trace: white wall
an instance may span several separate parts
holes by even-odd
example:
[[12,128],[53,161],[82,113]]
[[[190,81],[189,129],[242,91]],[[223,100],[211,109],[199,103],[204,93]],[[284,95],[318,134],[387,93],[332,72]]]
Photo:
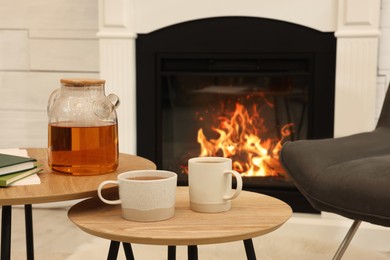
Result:
[[[46,106],[48,97],[53,90],[59,87],[59,79],[65,77],[99,77],[99,50],[96,35],[98,28],[98,0],[0,0],[0,118],[2,122],[0,129],[0,148],[17,147],[47,147],[47,127]],[[390,79],[390,1],[382,0],[381,29],[382,33],[380,43],[378,71],[378,114],[380,110],[383,96]]]
[[0,0],[0,118],[1,122],[0,133],[0,148],[17,147],[47,147],[47,124],[46,107],[48,98],[51,92],[60,86],[59,79],[66,77],[98,77],[99,68],[98,43],[96,36],[98,25],[98,18],[97,1],[93,0]]
[[378,99],[377,112],[378,116],[382,106],[383,98],[388,85],[390,81],[390,0],[381,0],[381,34],[379,46],[378,69],[378,88],[377,95]]

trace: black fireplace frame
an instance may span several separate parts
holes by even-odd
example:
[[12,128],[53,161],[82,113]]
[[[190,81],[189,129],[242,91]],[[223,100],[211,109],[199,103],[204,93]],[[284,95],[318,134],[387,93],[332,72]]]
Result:
[[[300,55],[313,57],[313,63],[311,64],[314,86],[311,92],[313,103],[310,104],[315,112],[310,114],[308,139],[328,138],[333,136],[335,80],[336,48],[336,38],[332,32],[322,32],[306,27],[286,22],[270,19],[250,17],[218,17],[196,20],[182,23],[171,26],[146,34],[138,34],[136,41],[136,74],[137,154],[155,162],[159,169],[162,165],[161,97],[160,72],[162,59],[168,57],[188,57],[201,56],[233,58],[242,55],[246,57],[253,55],[265,54],[286,55]],[[290,204],[295,211],[306,212],[315,212],[295,188],[282,189],[266,187],[262,192],[279,198]],[[249,186],[246,190],[256,190]]]

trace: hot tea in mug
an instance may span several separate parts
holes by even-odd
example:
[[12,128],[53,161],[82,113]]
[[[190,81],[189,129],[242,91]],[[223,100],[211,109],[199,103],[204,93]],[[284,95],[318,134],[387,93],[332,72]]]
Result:
[[[137,171],[130,171],[118,175],[117,180],[108,180],[101,183],[98,188],[98,196],[104,203],[111,204],[121,204],[123,218],[134,221],[141,221],[145,222],[150,221],[159,221],[168,219],[174,217],[176,193],[177,181],[177,174],[173,172],[160,170],[139,170]],[[119,185],[119,200],[109,200],[103,197],[102,192],[103,187],[109,184]]]

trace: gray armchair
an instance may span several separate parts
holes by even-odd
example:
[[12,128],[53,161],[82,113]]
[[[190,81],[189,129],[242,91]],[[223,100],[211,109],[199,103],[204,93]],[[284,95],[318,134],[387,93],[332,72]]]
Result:
[[280,153],[281,163],[294,181],[297,187],[316,210],[335,213],[354,220],[351,227],[335,255],[333,259],[341,259],[350,242],[362,221],[384,226],[390,226],[390,90],[388,90],[386,96],[378,123],[375,130],[344,137],[318,140],[300,140],[285,143]]

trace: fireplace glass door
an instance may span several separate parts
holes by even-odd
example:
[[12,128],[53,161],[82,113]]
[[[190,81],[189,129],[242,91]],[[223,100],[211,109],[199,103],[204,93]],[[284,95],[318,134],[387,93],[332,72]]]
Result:
[[[310,91],[312,84],[311,59],[307,56],[285,55],[281,58],[268,55],[251,55],[251,57],[238,59],[217,57],[200,59],[182,58],[173,59],[171,58],[161,59],[161,69],[162,147],[162,167],[184,175],[187,175],[187,162],[189,158],[200,156],[221,156],[231,158],[233,162],[233,168],[244,176],[251,177],[271,177],[280,182],[290,182],[279,161],[279,153],[282,143],[289,140],[306,139],[308,130],[308,111],[310,111]],[[185,182],[186,176],[179,176],[179,181]]]

